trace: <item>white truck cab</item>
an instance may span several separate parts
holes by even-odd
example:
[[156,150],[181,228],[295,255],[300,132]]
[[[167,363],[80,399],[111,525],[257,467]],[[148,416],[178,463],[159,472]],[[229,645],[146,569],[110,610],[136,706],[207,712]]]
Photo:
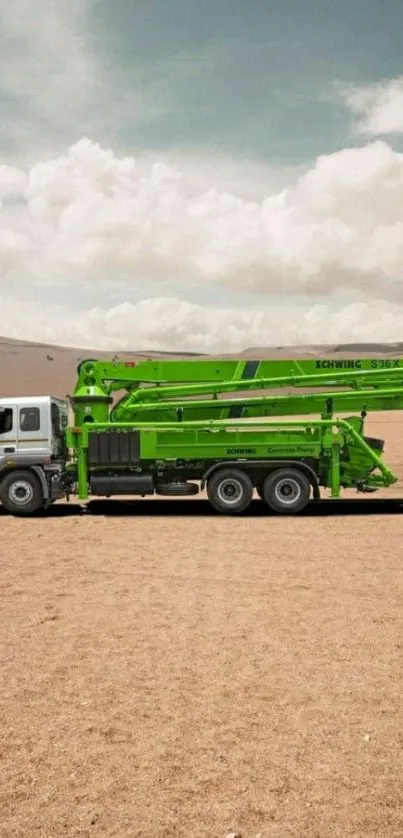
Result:
[[15,513],[28,514],[52,501],[57,493],[55,477],[59,474],[66,455],[65,444],[65,433],[68,422],[68,406],[66,401],[50,396],[39,396],[35,397],[0,398],[0,500],[5,508]]

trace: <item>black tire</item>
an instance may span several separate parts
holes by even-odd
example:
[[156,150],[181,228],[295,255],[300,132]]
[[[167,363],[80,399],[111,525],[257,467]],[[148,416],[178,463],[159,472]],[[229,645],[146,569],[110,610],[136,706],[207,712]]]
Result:
[[0,485],[0,496],[1,502],[4,508],[13,515],[22,516],[26,516],[34,514],[43,508],[44,500],[43,492],[39,481],[35,474],[29,470],[20,470],[11,472],[4,477]]
[[301,470],[290,468],[281,468],[269,474],[264,483],[263,488],[264,498],[268,506],[275,512],[292,515],[300,512],[309,503],[311,491],[311,485],[307,476]]
[[210,477],[207,484],[207,492],[208,498],[211,504],[217,511],[228,514],[239,514],[246,510],[253,498],[253,483],[247,474],[241,470],[226,468],[222,468]]
[[199,488],[196,484],[192,483],[178,482],[171,482],[173,483],[157,484],[155,491],[157,495],[177,497],[180,496],[192,496],[198,494]]

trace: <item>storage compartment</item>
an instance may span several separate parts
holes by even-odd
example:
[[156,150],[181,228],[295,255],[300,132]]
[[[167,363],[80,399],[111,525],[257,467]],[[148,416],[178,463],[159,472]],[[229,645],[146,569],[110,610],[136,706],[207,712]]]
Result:
[[140,458],[140,432],[136,430],[122,431],[114,431],[98,432],[94,431],[89,434],[88,460],[90,466],[97,465],[128,465],[137,462]]

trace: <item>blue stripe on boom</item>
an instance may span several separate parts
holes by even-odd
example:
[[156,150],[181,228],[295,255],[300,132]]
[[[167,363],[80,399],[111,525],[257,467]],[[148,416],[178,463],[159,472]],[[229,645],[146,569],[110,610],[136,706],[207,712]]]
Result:
[[[260,365],[260,361],[250,360],[246,362],[243,372],[241,380],[252,379],[256,377],[257,372]],[[242,404],[234,404],[229,411],[228,418],[232,419],[241,418],[243,414],[243,410],[244,408]]]

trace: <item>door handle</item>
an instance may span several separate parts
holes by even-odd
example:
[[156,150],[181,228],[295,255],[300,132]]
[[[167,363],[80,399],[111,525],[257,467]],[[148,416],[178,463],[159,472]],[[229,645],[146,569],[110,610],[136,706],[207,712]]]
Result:
[[15,451],[15,447],[5,447],[4,449],[4,453],[14,453]]

